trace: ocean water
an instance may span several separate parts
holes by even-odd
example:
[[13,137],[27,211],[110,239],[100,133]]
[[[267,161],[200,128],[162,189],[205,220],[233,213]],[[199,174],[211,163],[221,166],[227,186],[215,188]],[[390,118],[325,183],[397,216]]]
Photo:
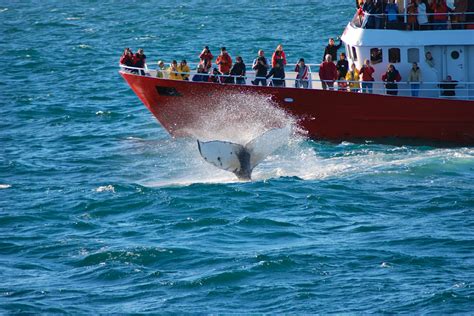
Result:
[[294,137],[255,169],[253,182],[238,182],[232,174],[214,168],[199,157],[194,139],[172,139],[136,97],[118,74],[118,60],[124,47],[144,48],[150,67],[159,59],[194,61],[204,45],[209,45],[214,53],[225,44],[232,56],[241,55],[248,64],[260,47],[269,53],[281,42],[291,63],[301,57],[318,64],[328,37],[340,35],[354,11],[354,1],[150,1],[133,2],[71,1],[0,1],[0,47],[4,60],[0,89],[0,313],[72,313],[76,314],[145,313],[283,313],[310,314],[342,313],[471,314],[474,310],[474,148],[378,144],[373,142],[351,143],[330,143]]

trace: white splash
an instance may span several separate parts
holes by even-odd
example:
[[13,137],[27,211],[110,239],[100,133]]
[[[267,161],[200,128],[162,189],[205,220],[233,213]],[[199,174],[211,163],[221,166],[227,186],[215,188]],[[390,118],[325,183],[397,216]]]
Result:
[[108,186],[101,186],[95,189],[97,190],[94,191],[99,192],[110,192],[115,193],[115,189],[114,186],[110,185],[106,185]]
[[6,189],[11,187],[11,185],[7,184],[0,184],[0,189]]

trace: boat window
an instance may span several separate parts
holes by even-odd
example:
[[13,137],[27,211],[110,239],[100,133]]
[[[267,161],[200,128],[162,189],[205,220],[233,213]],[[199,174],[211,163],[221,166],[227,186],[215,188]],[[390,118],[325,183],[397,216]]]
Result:
[[458,51],[455,50],[451,52],[451,58],[454,60],[458,59],[460,55]]
[[370,59],[371,63],[375,65],[376,64],[381,63],[383,59],[383,56],[382,49],[378,48],[373,48],[371,49],[370,50]]
[[420,60],[419,53],[419,49],[417,48],[410,48],[407,53],[408,55],[408,63],[415,63],[413,62],[419,63],[419,58]]
[[388,50],[389,56],[389,63],[399,63],[401,61],[400,54],[400,49],[398,48],[391,48]]
[[350,59],[352,59],[352,54],[351,53],[350,46],[348,45],[346,45],[346,51],[349,58]]
[[353,61],[357,61],[358,60],[357,51],[356,53],[356,48],[354,47],[352,47],[352,55]]

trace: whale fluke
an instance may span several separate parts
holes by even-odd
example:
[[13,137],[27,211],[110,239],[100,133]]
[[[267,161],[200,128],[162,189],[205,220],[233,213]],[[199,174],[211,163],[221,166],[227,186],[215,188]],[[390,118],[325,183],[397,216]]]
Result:
[[269,155],[273,153],[278,148],[287,143],[290,132],[290,128],[280,128],[270,130],[249,142],[245,146],[240,144],[224,141],[204,141],[197,140],[199,152],[205,161],[221,169],[232,172],[237,176],[239,180],[251,181],[251,175],[254,168]]

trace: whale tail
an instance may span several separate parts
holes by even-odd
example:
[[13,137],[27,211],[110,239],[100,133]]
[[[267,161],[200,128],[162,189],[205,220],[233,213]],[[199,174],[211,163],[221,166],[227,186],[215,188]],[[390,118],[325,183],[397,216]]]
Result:
[[251,180],[251,175],[254,168],[269,155],[273,153],[278,148],[287,143],[290,132],[290,128],[279,128],[268,131],[244,145],[239,144],[226,141],[210,141],[204,142],[197,140],[199,152],[205,161],[221,169],[232,172],[237,176],[239,180]]

